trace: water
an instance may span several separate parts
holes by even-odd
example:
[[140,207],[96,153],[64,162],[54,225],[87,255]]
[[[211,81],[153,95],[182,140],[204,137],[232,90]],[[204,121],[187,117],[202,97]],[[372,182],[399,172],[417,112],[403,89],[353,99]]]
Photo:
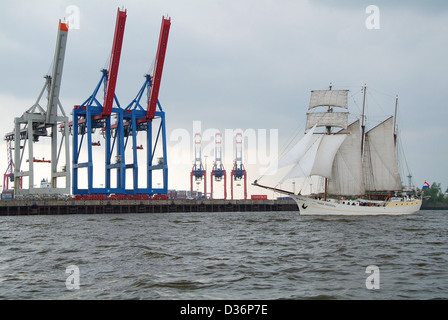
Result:
[[[0,217],[0,299],[203,299],[389,299],[448,299],[448,211],[422,211],[418,214],[407,216],[350,217],[319,217],[299,216],[297,212],[128,214],[116,215],[18,216]],[[73,276],[65,270],[71,264],[79,268],[79,289],[68,289],[66,279]],[[366,280],[370,275],[365,268],[372,265],[379,267],[379,276],[374,282],[380,289],[366,288]]]

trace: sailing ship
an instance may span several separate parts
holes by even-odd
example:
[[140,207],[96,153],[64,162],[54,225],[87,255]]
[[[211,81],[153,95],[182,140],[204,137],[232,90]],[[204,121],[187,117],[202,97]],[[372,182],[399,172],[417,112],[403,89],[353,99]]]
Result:
[[[301,215],[390,215],[411,214],[420,210],[422,200],[413,190],[403,188],[398,168],[396,120],[398,100],[395,105],[395,114],[366,132],[365,117],[366,87],[363,87],[364,99],[362,117],[349,125],[348,120],[348,90],[333,90],[331,85],[328,90],[312,90],[308,109],[305,133],[302,139],[281,158],[274,169],[282,168],[285,174],[280,182],[300,177],[320,177],[324,179],[324,193],[306,195],[260,184],[262,177],[254,181],[253,185],[287,195],[296,201]],[[265,175],[273,171],[271,167]]]

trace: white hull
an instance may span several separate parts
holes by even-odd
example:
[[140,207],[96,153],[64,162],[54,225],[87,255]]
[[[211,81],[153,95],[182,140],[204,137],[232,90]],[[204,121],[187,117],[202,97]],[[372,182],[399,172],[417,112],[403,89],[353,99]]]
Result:
[[403,215],[417,213],[420,209],[422,202],[421,200],[410,200],[398,202],[385,202],[384,205],[372,206],[362,206],[358,201],[353,201],[349,204],[334,200],[326,201],[318,200],[311,198],[295,195],[289,195],[296,201],[301,215],[324,215],[345,216],[394,215]]

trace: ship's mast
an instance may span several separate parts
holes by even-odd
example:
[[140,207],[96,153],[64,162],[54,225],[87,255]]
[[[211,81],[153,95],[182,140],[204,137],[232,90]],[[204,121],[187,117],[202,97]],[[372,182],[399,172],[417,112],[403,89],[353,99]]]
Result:
[[361,136],[361,160],[363,157],[364,146],[365,134],[365,114],[366,96],[366,85],[364,85],[363,90],[363,105],[362,118],[361,131],[362,129]]
[[396,124],[397,115],[398,101],[398,94],[396,97],[395,108],[394,125],[394,144],[396,147],[397,139],[397,132],[396,127],[397,129]]
[[[328,178],[325,177],[324,184],[324,201],[328,200],[327,199],[327,192],[328,182]],[[327,134],[330,135],[331,133],[331,126],[327,126],[326,128],[327,130]],[[328,106],[328,110],[327,111],[328,113],[332,112],[331,106]],[[333,90],[332,89],[332,85],[330,82],[329,91]]]
[[[339,127],[346,130],[348,126],[348,112],[339,112],[333,108],[348,109],[348,90],[333,90],[332,84],[325,90],[312,90],[308,110],[313,110],[324,106],[325,110],[315,112],[311,111],[307,112],[307,119],[306,130],[313,129],[306,133],[314,132],[314,128],[319,127],[323,128],[321,135],[317,140],[312,143],[314,149],[309,154],[307,150],[300,151],[311,156],[307,161],[313,162],[312,167],[303,170],[300,164],[304,156],[300,155],[296,165],[288,174],[289,177],[298,176],[311,176],[315,175],[323,177],[324,187],[324,197],[326,200],[329,189],[328,189],[331,176],[331,170],[332,162],[337,151],[343,141],[341,135],[335,135],[331,127]],[[322,163],[316,166],[314,165],[318,157]],[[307,167],[311,166],[307,163]]]

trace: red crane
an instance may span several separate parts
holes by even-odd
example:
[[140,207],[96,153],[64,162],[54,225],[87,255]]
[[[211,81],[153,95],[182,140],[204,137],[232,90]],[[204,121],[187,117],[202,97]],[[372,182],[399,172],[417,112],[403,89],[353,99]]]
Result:
[[161,27],[157,52],[154,68],[151,87],[148,104],[147,113],[145,118],[138,122],[146,122],[154,120],[158,99],[159,91],[163,69],[168,38],[170,26],[171,25],[170,18],[163,17]]
[[112,49],[109,69],[108,70],[108,76],[106,89],[105,96],[102,113],[94,118],[94,120],[104,119],[110,117],[112,110],[114,98],[120,59],[124,33],[126,18],[126,10],[122,11],[118,8]]

